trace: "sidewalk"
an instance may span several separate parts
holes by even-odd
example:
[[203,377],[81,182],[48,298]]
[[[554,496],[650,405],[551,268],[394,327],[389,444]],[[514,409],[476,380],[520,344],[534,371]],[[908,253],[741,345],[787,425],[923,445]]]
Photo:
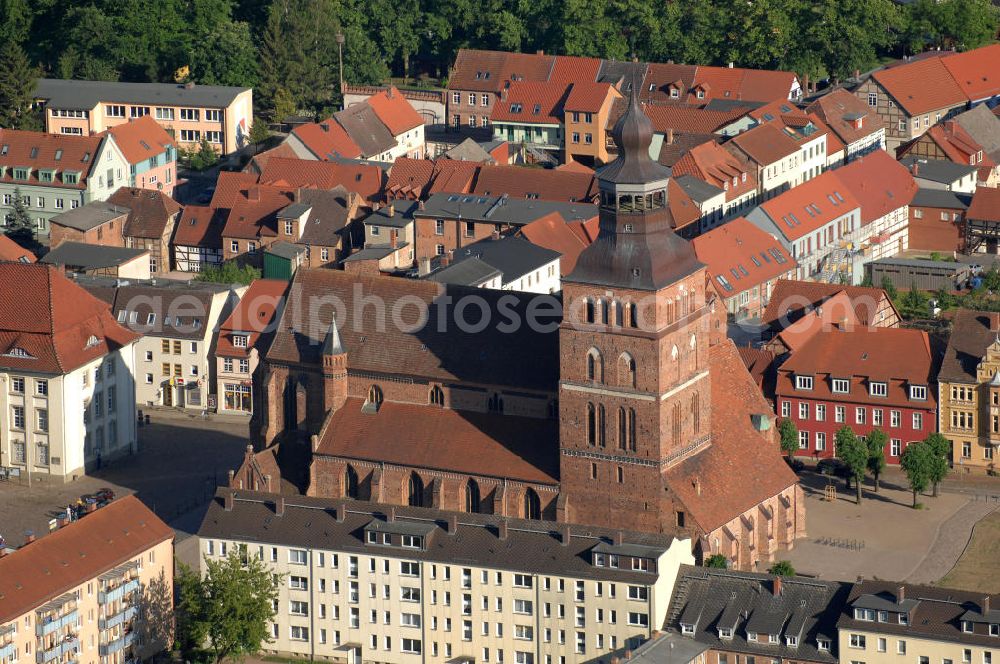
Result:
[[969,502],[938,527],[935,539],[930,549],[920,562],[905,579],[908,583],[927,584],[936,583],[951,571],[962,555],[971,539],[975,525],[998,508],[998,505],[991,502]]

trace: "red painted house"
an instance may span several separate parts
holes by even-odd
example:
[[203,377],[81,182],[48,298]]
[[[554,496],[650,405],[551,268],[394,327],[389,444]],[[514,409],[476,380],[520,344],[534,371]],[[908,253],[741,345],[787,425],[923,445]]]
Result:
[[799,431],[799,455],[817,459],[835,456],[834,443],[836,431],[846,425],[861,437],[877,428],[883,430],[891,440],[885,450],[887,464],[898,464],[903,451],[909,443],[922,440],[936,429],[936,391],[932,384],[932,359],[928,336],[924,331],[899,328],[856,327],[848,329],[834,327],[818,333],[792,354],[778,369],[776,399],[779,415],[794,421]]

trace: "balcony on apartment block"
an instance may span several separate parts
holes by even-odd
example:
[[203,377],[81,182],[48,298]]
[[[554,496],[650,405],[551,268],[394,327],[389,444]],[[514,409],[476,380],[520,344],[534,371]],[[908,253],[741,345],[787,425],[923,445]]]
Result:
[[102,631],[112,629],[126,623],[135,617],[138,613],[138,608],[135,606],[126,606],[115,613],[104,618],[99,618],[99,629]]
[[37,664],[46,664],[57,661],[62,662],[64,655],[74,655],[80,651],[80,643],[78,638],[74,635],[68,635],[51,646],[51,647],[43,649],[39,649],[36,653],[36,660]]
[[137,575],[138,564],[132,561],[103,574],[99,578],[102,588],[98,595],[98,603],[102,605],[109,604],[122,599],[131,593],[137,591],[140,587],[140,582]]
[[135,632],[130,632],[123,635],[119,638],[99,646],[99,653],[101,657],[109,656],[122,650],[132,645],[135,640]]

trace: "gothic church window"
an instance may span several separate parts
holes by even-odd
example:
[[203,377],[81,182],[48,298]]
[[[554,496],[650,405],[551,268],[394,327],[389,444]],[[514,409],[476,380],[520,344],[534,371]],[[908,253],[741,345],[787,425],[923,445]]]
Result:
[[592,348],[588,351],[587,358],[587,376],[588,380],[596,382],[603,382],[603,361],[600,353],[596,348]]
[[538,495],[533,489],[528,488],[524,494],[523,517],[527,519],[539,520],[541,517],[540,500]]
[[424,494],[424,485],[419,476],[415,473],[411,473],[408,482],[407,490],[408,498],[407,505],[419,507],[423,506]]
[[634,359],[626,352],[621,355],[619,361],[619,381],[621,385],[632,388],[636,388],[636,364]]
[[444,394],[442,388],[436,385],[430,390],[430,404],[442,406],[444,405]]
[[478,513],[480,510],[480,492],[478,484],[475,480],[470,478],[466,484],[465,491],[465,511],[469,513]]

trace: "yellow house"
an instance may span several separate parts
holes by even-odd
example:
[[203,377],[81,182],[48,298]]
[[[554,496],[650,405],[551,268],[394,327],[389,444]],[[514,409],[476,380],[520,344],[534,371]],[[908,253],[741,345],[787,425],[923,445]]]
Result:
[[952,460],[954,468],[965,473],[994,471],[995,445],[1000,444],[1000,313],[959,310],[953,320],[953,328],[938,377],[939,402],[938,429],[952,444]]

